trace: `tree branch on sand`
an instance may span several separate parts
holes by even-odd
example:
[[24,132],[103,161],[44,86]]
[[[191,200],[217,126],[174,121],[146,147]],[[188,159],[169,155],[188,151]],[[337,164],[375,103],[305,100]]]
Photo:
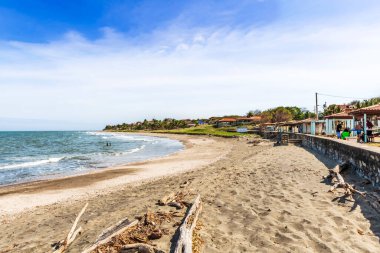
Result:
[[[189,206],[190,204],[183,200],[190,193],[186,192],[178,191],[180,192],[175,193],[173,192],[165,196],[161,199],[158,202],[158,204],[163,206],[167,205],[170,206],[178,208],[176,209],[181,209],[185,206]],[[189,183],[187,182],[186,182],[187,184]]]
[[340,165],[338,165],[332,169],[329,170],[329,175],[324,177],[325,178],[331,178],[331,182],[335,182],[333,186],[330,188],[329,192],[333,192],[338,188],[343,188],[345,189],[345,193],[346,195],[351,197],[351,199],[354,193],[358,194],[363,197],[366,197],[366,193],[356,190],[353,185],[350,184],[345,182],[344,179],[340,173],[348,167],[348,163],[344,163]]
[[77,216],[72,226],[70,231],[67,236],[66,239],[60,241],[53,244],[52,245],[53,249],[54,249],[53,253],[62,253],[66,251],[69,246],[75,239],[78,234],[81,233],[82,229],[82,227],[79,227],[77,230],[76,227],[81,217],[85,211],[88,205],[88,203],[85,204],[87,205],[85,205]]
[[201,204],[200,195],[198,194],[186,216],[182,224],[179,229],[180,232],[178,240],[175,248],[174,253],[192,253],[193,251],[193,231],[196,225],[198,217],[202,207]]

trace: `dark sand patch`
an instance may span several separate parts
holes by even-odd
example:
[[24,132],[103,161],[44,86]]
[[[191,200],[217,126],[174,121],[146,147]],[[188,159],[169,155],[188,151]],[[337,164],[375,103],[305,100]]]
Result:
[[24,193],[28,194],[37,193],[42,191],[55,190],[62,190],[70,188],[78,188],[91,185],[98,182],[126,175],[131,175],[135,174],[140,169],[128,168],[122,168],[118,169],[103,170],[99,172],[90,173],[55,179],[44,180],[25,183],[0,187],[0,196],[3,196],[11,194]]

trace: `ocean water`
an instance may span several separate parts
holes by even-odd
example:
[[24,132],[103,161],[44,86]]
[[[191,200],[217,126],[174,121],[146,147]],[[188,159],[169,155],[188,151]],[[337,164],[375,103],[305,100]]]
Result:
[[[182,143],[178,141],[164,138],[116,133],[77,131],[48,131],[46,132],[0,132],[0,185],[12,184],[33,181],[60,176],[65,176],[127,163],[145,160],[158,157],[165,156],[183,149]],[[107,142],[111,144],[107,146]]]

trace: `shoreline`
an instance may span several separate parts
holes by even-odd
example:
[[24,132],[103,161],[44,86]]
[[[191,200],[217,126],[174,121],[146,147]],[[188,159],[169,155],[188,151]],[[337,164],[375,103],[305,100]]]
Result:
[[[121,165],[81,174],[18,184],[0,187],[0,216],[11,216],[32,209],[37,206],[53,204],[64,201],[72,201],[87,197],[116,191],[122,187],[133,184],[139,184],[145,181],[180,173],[207,165],[219,159],[228,152],[228,148],[223,141],[211,138],[195,136],[156,134],[143,133],[142,135],[173,139],[177,140],[183,143],[184,149],[165,156],[149,159],[142,161]],[[29,199],[33,199],[32,203]]]
[[[85,197],[63,201],[47,205],[42,205],[0,221],[0,251],[9,252],[47,252],[51,250],[50,244],[66,237],[76,216],[87,202],[88,206],[80,221],[83,230],[70,247],[69,252],[80,252],[92,244],[104,229],[113,225],[122,219],[133,219],[154,210],[165,211],[173,210],[172,207],[157,206],[157,200],[173,192],[185,192],[189,194],[186,201],[192,201],[197,194],[201,194],[203,211],[199,214],[199,219],[203,226],[200,231],[204,246],[203,252],[260,252],[263,248],[268,252],[379,252],[380,218],[377,211],[364,199],[354,197],[354,200],[340,201],[345,198],[344,189],[337,189],[335,193],[328,192],[332,184],[329,180],[321,180],[337,162],[297,146],[276,146],[269,142],[262,142],[256,145],[244,140],[232,140],[217,138],[195,138],[187,135],[188,141],[195,146],[174,156],[137,165],[133,168],[144,167],[148,172],[155,168],[175,168],[168,174],[166,169],[161,176],[147,179],[134,183],[124,183],[109,190],[104,188],[95,194],[86,193]],[[166,223],[169,233],[154,241],[158,248],[169,252],[172,245],[172,236],[177,228]],[[355,175],[353,171],[346,171],[343,176],[345,181],[371,190],[370,186],[361,186],[362,180]],[[30,194],[28,201],[33,201],[39,194]],[[184,153],[188,153],[185,157],[193,162],[183,161]],[[45,197],[55,196],[44,193]]]
[[[169,154],[158,157],[148,158],[144,160],[122,164],[115,165],[113,166],[77,172],[70,174],[58,174],[46,176],[41,176],[41,178],[36,180],[2,185],[0,185],[0,197],[6,195],[18,192],[21,192],[23,188],[28,189],[33,189],[38,187],[41,185],[50,185],[54,183],[58,183],[64,181],[75,180],[82,178],[82,179],[88,176],[93,179],[98,177],[101,182],[103,177],[104,180],[112,178],[108,173],[115,174],[115,178],[117,175],[130,174],[138,171],[132,168],[126,169],[123,167],[129,166],[138,165],[161,158],[168,157],[184,150],[191,147],[191,144],[186,140],[180,140],[173,138],[173,140],[177,140],[183,144],[183,148],[179,150]],[[166,138],[171,139],[166,136],[163,136],[151,134],[138,134],[130,133],[136,135],[150,136],[162,138]],[[115,133],[128,134],[124,132],[113,132]],[[55,187],[58,189],[61,187],[57,186]],[[101,130],[96,132],[102,132]],[[85,185],[88,185],[87,181]]]

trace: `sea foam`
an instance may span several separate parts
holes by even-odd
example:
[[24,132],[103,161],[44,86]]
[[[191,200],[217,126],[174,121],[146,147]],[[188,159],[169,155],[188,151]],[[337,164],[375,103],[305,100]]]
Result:
[[0,170],[5,170],[23,168],[32,167],[41,165],[51,163],[56,163],[63,159],[65,157],[62,157],[58,158],[52,158],[41,160],[28,162],[13,164],[2,166],[0,166]]

